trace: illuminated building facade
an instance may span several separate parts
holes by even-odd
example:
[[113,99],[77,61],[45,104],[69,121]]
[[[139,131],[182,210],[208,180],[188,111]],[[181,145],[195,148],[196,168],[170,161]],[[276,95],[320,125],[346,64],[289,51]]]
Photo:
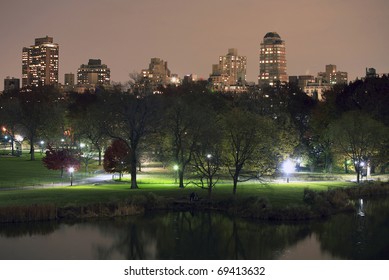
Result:
[[157,86],[169,84],[171,79],[171,73],[169,69],[168,70],[167,62],[159,58],[151,58],[148,69],[144,69],[142,70],[142,74],[143,78],[148,80],[151,84],[154,87],[158,87]]
[[219,63],[212,65],[212,73],[210,76],[210,80],[214,89],[219,90],[229,90],[230,86],[239,85],[245,85],[246,81],[247,59],[246,56],[238,56],[238,52],[236,48],[229,48],[226,56],[219,56]]
[[260,86],[266,84],[270,85],[274,85],[276,81],[284,82],[288,82],[288,77],[286,71],[286,53],[285,42],[281,38],[276,32],[269,32],[264,36],[263,41],[260,45],[260,53],[259,74],[258,81]]
[[110,68],[106,67],[108,66],[104,64],[102,64],[100,59],[89,59],[89,60],[88,64],[82,64],[78,70],[77,71],[77,79],[78,85],[110,85]]
[[347,84],[348,80],[348,74],[347,72],[337,71],[337,69],[336,65],[334,65],[330,64],[325,66],[326,71],[324,72],[320,72],[318,73],[318,77],[322,77],[324,81],[332,85],[337,84]]
[[41,38],[35,38],[35,45],[28,47],[24,47],[22,53],[22,87],[33,86],[42,86],[47,85],[58,84],[59,62],[59,45],[53,42],[53,38],[48,36]]

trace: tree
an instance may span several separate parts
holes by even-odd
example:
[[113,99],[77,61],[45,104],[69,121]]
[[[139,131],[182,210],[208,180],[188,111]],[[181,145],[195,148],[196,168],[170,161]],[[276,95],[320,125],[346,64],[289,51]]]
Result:
[[45,156],[42,160],[45,167],[51,170],[60,170],[61,172],[61,177],[63,177],[63,173],[66,168],[72,167],[75,169],[73,170],[78,170],[80,166],[80,164],[76,157],[70,149],[62,149],[58,150],[54,149],[51,145],[48,145]]
[[11,144],[11,155],[15,155],[14,150],[14,144],[16,135],[18,130],[20,131],[20,125],[19,123],[21,112],[20,106],[17,95],[3,94],[0,100],[1,104],[0,109],[0,118],[1,122],[0,124],[2,131],[6,136],[10,138]]
[[68,117],[70,121],[70,124],[78,138],[86,140],[93,145],[94,150],[97,150],[98,156],[98,165],[102,165],[102,157],[103,147],[107,144],[108,138],[104,125],[105,115],[101,112],[104,112],[103,108],[104,104],[102,101],[104,92],[100,94],[90,94],[86,93],[81,95],[77,93],[74,97],[74,101],[69,105],[69,110]]
[[360,111],[350,111],[343,114],[341,118],[330,125],[331,137],[336,151],[342,153],[352,161],[357,175],[357,182],[359,183],[363,165],[366,164],[373,159],[381,156],[381,160],[388,162],[389,158],[382,158],[383,153],[386,149],[389,142],[389,128]]
[[311,117],[311,112],[317,104],[315,100],[311,98],[296,85],[292,83],[282,84],[277,82],[275,86],[265,86],[261,89],[255,88],[251,88],[246,96],[242,95],[243,103],[242,107],[262,116],[272,119],[276,128],[277,135],[277,157],[282,160],[292,155],[300,157],[307,153],[307,134]]
[[220,178],[215,178],[215,177],[220,169],[221,168],[222,158],[220,154],[220,150],[212,150],[214,151],[207,154],[199,151],[195,151],[193,155],[193,165],[197,174],[197,177],[200,181],[200,183],[195,182],[195,184],[199,186],[208,190],[208,197],[210,200],[213,189]]
[[208,189],[208,197],[211,198],[211,194],[219,179],[217,175],[221,168],[222,164],[222,126],[221,122],[216,114],[210,111],[208,120],[213,120],[205,123],[202,129],[193,153],[193,158],[192,163],[197,177],[200,181],[200,183],[196,183],[199,187]]
[[37,141],[39,136],[47,136],[53,134],[58,134],[63,125],[64,116],[63,116],[64,112],[59,93],[53,86],[44,86],[42,87],[38,87],[31,90],[25,90],[20,92],[19,97],[20,106],[21,110],[19,122],[21,125],[25,134],[25,137],[29,139],[30,145],[30,159],[35,161],[34,146],[35,142]]
[[137,165],[139,157],[138,153],[139,153],[140,142],[144,140],[146,136],[150,134],[153,130],[153,126],[158,120],[155,112],[158,107],[157,96],[149,96],[142,98],[137,98],[136,96],[125,93],[114,92],[114,93],[106,93],[105,113],[106,119],[104,123],[107,133],[111,138],[123,141],[127,146],[129,151],[131,182],[131,188],[134,189],[138,188],[136,177],[137,177]]
[[103,166],[105,171],[109,173],[114,173],[119,172],[119,179],[121,179],[123,172],[127,172],[130,171],[130,162],[131,164],[130,156],[130,152],[128,147],[124,141],[116,139],[112,143],[106,150],[104,156]]
[[184,188],[184,175],[187,167],[191,162],[193,158],[193,154],[197,146],[200,137],[210,124],[214,121],[210,115],[213,111],[207,102],[207,97],[198,93],[180,92],[180,88],[172,92],[166,99],[167,103],[166,107],[167,107],[164,119],[164,127],[166,137],[168,137],[168,141],[171,152],[171,158],[178,167],[179,188]]
[[[274,144],[272,139],[275,139],[275,134],[272,128],[272,123],[267,119],[235,107],[225,118],[224,124],[225,134],[225,144],[224,159],[230,174],[233,180],[233,194],[236,194],[238,181],[246,181],[254,178],[258,178],[268,172],[275,164],[277,159],[272,148]],[[250,167],[251,170],[244,171],[244,167]]]

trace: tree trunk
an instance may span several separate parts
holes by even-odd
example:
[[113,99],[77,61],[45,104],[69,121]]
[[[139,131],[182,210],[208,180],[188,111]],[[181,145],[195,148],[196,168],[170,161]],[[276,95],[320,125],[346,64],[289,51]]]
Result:
[[349,173],[348,170],[347,159],[345,159],[344,162],[345,173],[348,174]]
[[236,173],[233,177],[233,195],[237,194],[236,193],[238,180],[238,176]]
[[212,190],[213,186],[212,177],[209,178],[208,193],[208,198],[211,199]]
[[136,189],[138,188],[137,181],[137,162],[135,150],[131,149],[131,167],[130,165],[131,171],[131,189]]
[[99,147],[98,152],[98,165],[101,166],[102,164],[102,151]]
[[184,174],[183,170],[179,170],[178,174],[179,176],[179,188],[184,188]]
[[11,155],[14,156],[15,155],[14,146],[14,142],[15,144],[13,136],[11,136]]
[[35,156],[34,145],[34,138],[31,137],[30,144],[30,160],[33,161],[35,160]]
[[137,176],[136,164],[133,168],[133,166],[131,166],[131,189],[136,189],[138,188],[136,176]]
[[357,175],[357,183],[361,182],[360,181],[360,169],[361,169],[359,165],[359,161],[358,163],[358,166],[355,166],[355,168]]

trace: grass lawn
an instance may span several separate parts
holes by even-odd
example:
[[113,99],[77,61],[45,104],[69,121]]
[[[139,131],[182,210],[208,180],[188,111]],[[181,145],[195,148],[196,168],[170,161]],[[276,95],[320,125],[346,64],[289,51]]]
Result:
[[[0,206],[42,204],[49,204],[53,203],[59,206],[74,205],[79,205],[100,202],[119,201],[131,197],[129,196],[143,195],[148,192],[152,192],[157,195],[167,198],[182,199],[180,198],[188,199],[190,193],[196,191],[200,197],[207,198],[207,190],[194,187],[188,187],[184,189],[179,189],[175,184],[140,184],[139,189],[131,190],[128,183],[114,183],[116,184],[74,186],[32,189],[33,190],[14,190],[0,191]],[[274,207],[283,206],[302,203],[303,193],[304,188],[308,187],[317,190],[326,190],[330,187],[342,187],[354,185],[352,183],[336,182],[315,183],[274,183],[265,185],[255,184],[247,184],[238,185],[237,199],[243,199],[250,196],[266,197]],[[213,199],[218,200],[227,199],[232,197],[232,188],[231,184],[218,185],[213,193]]]
[[[18,157],[0,156],[0,188],[11,188],[23,186],[29,186],[53,184],[61,184],[66,185],[69,181],[69,175],[64,170],[64,175],[62,179],[59,171],[49,170],[43,166],[42,160],[42,156],[39,152],[35,154],[36,161],[31,161],[28,152]],[[85,176],[85,173],[80,171],[75,174],[75,178]],[[92,170],[96,169],[97,164],[93,164],[88,170]]]
[[[28,154],[18,157],[0,157],[0,188],[7,188],[12,187],[16,189],[0,191],[0,206],[43,204],[49,204],[53,203],[59,206],[74,205],[80,205],[99,202],[120,201],[132,196],[141,195],[151,192],[159,196],[177,199],[183,198],[188,199],[190,193],[196,191],[200,197],[207,198],[207,190],[191,186],[180,190],[174,182],[174,171],[154,168],[149,171],[140,173],[138,177],[139,189],[131,190],[129,182],[127,181],[106,184],[90,185],[79,185],[69,186],[68,173],[61,179],[58,171],[47,170],[42,164],[41,157],[38,153],[35,161],[30,161]],[[323,182],[301,182],[260,184],[251,182],[238,184],[236,199],[243,199],[250,196],[266,197],[274,207],[283,206],[302,203],[304,188],[308,187],[317,190],[325,190],[331,188],[351,186],[355,184],[339,181],[327,181]],[[232,182],[222,181],[216,185],[212,195],[215,200],[231,199],[232,195]],[[62,182],[63,186],[20,190],[16,187],[25,186],[42,185]],[[78,171],[75,175],[75,180],[83,175]],[[91,167],[97,169],[96,165]]]

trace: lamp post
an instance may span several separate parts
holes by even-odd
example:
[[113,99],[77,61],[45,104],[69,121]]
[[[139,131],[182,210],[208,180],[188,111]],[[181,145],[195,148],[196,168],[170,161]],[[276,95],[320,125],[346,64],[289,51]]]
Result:
[[211,154],[207,154],[206,156],[207,160],[207,172],[210,173],[210,160],[212,159],[212,155]]
[[41,154],[43,154],[44,141],[42,141],[44,140],[40,141],[41,150]]
[[68,170],[68,171],[70,174],[70,186],[74,185],[73,184],[73,178],[74,168],[73,167],[69,167]]
[[287,179],[287,183],[289,183],[289,175],[294,172],[295,168],[295,166],[293,162],[289,159],[288,159],[283,163],[282,168],[283,171],[286,175]]
[[173,167],[173,169],[175,172],[175,183],[177,183],[177,180],[179,167],[176,163]]

